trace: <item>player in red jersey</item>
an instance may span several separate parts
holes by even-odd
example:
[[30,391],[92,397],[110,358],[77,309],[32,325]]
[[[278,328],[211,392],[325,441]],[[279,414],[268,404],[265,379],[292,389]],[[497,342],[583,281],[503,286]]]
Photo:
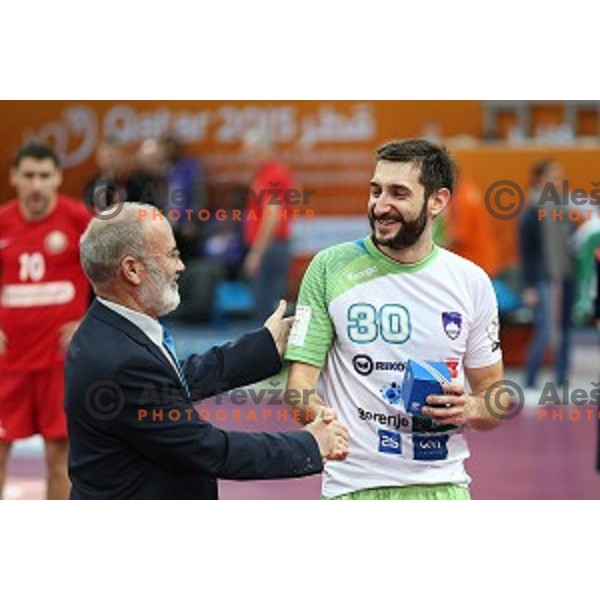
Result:
[[91,217],[83,203],[58,194],[62,179],[60,163],[54,151],[38,144],[28,144],[18,151],[11,172],[11,183],[16,189],[18,197],[0,207],[0,498],[5,478],[7,460],[13,441],[39,433],[45,440],[48,479],[47,498],[52,499],[68,498],[69,490],[67,471],[67,435],[63,404],[63,369],[66,348],[88,305],[89,287],[79,262],[79,239]]
[[286,296],[291,258],[291,228],[289,214],[290,205],[286,197],[287,191],[294,191],[291,173],[283,162],[277,158],[273,142],[257,130],[251,130],[246,134],[243,147],[249,167],[255,169],[250,186],[246,206],[246,217],[244,225],[244,240],[248,249],[243,266],[244,273],[251,282],[256,301],[255,318],[262,323],[272,313],[278,301]]

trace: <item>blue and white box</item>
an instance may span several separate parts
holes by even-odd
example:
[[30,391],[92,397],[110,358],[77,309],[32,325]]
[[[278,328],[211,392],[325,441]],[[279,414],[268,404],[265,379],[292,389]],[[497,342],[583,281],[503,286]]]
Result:
[[442,383],[449,383],[451,379],[449,368],[445,363],[441,362],[428,361],[424,362],[420,361],[408,360],[406,367],[402,390],[402,396],[405,409],[408,413],[415,414],[422,414],[423,407],[426,406],[426,398],[431,395],[443,395]]

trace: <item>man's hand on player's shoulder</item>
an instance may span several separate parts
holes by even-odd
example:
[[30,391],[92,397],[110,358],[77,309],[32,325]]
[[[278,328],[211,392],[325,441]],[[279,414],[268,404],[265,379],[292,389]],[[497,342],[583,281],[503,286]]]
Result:
[[287,305],[287,304],[284,300],[280,300],[278,307],[270,317],[265,321],[264,325],[270,332],[279,353],[282,357],[285,351],[292,326],[294,321],[294,317],[284,317]]

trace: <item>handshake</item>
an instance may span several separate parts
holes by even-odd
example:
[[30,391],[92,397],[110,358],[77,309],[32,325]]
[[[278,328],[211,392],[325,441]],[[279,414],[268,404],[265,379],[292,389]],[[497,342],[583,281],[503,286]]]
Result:
[[335,412],[330,408],[323,408],[312,422],[305,426],[305,430],[310,432],[314,437],[319,447],[320,452],[323,459],[334,460],[342,460],[346,458],[348,454],[348,440],[349,440],[347,428],[336,419]]

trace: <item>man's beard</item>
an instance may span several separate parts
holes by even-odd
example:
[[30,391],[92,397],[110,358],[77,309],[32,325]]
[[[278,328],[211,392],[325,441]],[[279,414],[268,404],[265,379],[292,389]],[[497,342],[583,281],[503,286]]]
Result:
[[[178,289],[171,287],[171,280],[163,272],[152,265],[147,265],[147,270],[149,277],[148,281],[141,287],[140,294],[140,298],[145,306],[151,307],[156,314],[160,317],[169,313],[176,309],[180,303],[180,295]],[[159,298],[155,297],[157,289],[161,294]]]
[[375,223],[377,219],[374,213],[374,204],[369,211],[369,220],[372,231],[371,238],[374,243],[378,246],[384,246],[396,250],[403,250],[412,246],[419,240],[427,225],[427,202],[424,200],[420,214],[414,219],[407,221],[401,214],[397,213],[391,214],[384,218],[389,219],[399,222],[401,226],[397,233],[391,238],[379,239],[376,234]]

